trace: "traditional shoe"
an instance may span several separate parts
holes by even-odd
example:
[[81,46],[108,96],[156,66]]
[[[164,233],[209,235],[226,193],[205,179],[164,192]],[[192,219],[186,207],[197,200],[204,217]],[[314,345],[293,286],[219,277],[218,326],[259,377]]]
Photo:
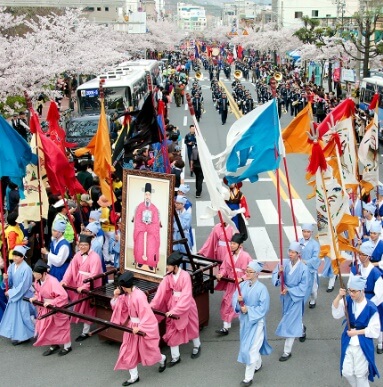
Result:
[[334,287],[330,287],[332,288],[328,288],[326,291],[327,293],[331,293],[334,289]]
[[175,360],[173,359],[166,365],[171,368],[172,367],[181,362],[181,358],[179,356],[179,358]]
[[314,304],[310,303],[309,302],[309,307],[310,309],[314,309],[316,306],[316,302],[312,303]]
[[292,356],[291,353],[287,354],[288,353],[283,353],[281,357],[279,359],[280,362],[283,362],[288,360]]
[[22,341],[16,340],[12,341],[12,345],[16,346],[26,343],[30,342],[30,339],[29,339]]
[[60,348],[60,346],[58,345],[54,345],[52,346],[41,355],[46,356],[48,356],[57,352]]
[[262,363],[261,366],[257,369],[254,371],[254,374],[261,370],[262,366]]
[[251,386],[253,382],[252,380],[248,381],[242,380],[244,381],[241,381],[240,385],[243,386]]
[[383,348],[379,348],[377,345],[376,350],[377,354],[383,354]]
[[139,381],[140,380],[138,376],[137,379],[133,380],[134,379],[130,379],[126,381],[123,384],[122,382],[122,386],[128,386],[136,383],[139,382]]
[[70,347],[68,348],[64,348],[61,350],[60,351],[58,354],[58,356],[64,356],[71,352],[72,350],[72,348]]
[[85,340],[90,337],[89,334],[82,334],[76,338],[75,341],[77,342],[81,342]]
[[221,328],[220,330],[217,330],[214,332],[222,336],[225,336],[229,334],[229,330],[225,328]]
[[191,358],[194,359],[198,358],[200,355],[201,349],[201,345],[198,347],[194,347],[192,351]]
[[159,371],[158,369],[159,373],[160,373],[164,372],[167,367],[167,362],[166,364],[167,359],[166,355],[163,363],[162,365],[160,362]]
[[303,333],[301,337],[299,339],[300,342],[305,342],[306,338],[306,326],[304,326],[303,329]]

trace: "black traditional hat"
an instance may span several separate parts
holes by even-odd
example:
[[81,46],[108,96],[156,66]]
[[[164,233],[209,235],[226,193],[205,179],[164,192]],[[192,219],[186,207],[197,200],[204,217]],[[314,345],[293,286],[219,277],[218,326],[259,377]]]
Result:
[[241,244],[243,243],[245,239],[244,234],[240,233],[236,233],[232,235],[231,242],[235,242],[236,243]]
[[91,235],[80,234],[79,243],[88,243],[90,246],[93,238]]
[[151,183],[146,183],[145,185],[144,192],[150,192],[150,193],[152,192],[152,188]]
[[180,252],[176,251],[175,251],[168,256],[167,261],[167,265],[175,266],[179,266],[181,263],[183,259],[183,255]]
[[118,284],[123,287],[130,288],[133,286],[133,282],[134,276],[133,272],[129,271],[125,271],[118,279]]
[[38,274],[42,274],[49,271],[49,267],[46,262],[45,262],[41,259],[39,259],[36,263],[33,268],[33,272],[40,273]]

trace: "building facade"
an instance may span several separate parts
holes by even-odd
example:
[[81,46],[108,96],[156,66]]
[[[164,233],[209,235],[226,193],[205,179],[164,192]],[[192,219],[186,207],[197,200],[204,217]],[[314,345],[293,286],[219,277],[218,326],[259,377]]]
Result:
[[185,31],[202,31],[207,27],[207,22],[205,8],[201,6],[197,6],[189,4],[183,3],[177,3],[177,23],[180,28]]

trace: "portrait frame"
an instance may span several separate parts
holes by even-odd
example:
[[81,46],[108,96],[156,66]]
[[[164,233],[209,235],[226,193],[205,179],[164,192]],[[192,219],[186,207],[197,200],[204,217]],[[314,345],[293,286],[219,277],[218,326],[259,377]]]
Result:
[[[123,170],[122,206],[120,271],[130,270],[135,273],[135,277],[146,280],[160,282],[166,273],[166,260],[172,251],[173,245],[172,229],[174,208],[175,175],[137,170]],[[144,192],[150,187],[150,194]]]

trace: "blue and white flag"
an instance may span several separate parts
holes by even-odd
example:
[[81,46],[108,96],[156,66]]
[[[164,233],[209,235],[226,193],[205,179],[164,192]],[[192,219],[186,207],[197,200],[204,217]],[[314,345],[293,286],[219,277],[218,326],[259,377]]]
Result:
[[229,184],[237,183],[249,178],[250,182],[257,182],[259,173],[269,171],[275,170],[279,167],[280,157],[285,155],[281,134],[280,123],[275,99],[274,99],[256,108],[235,122],[231,127],[228,133],[226,142],[227,146],[225,150],[213,158],[218,158],[217,165],[218,172],[226,177]]

